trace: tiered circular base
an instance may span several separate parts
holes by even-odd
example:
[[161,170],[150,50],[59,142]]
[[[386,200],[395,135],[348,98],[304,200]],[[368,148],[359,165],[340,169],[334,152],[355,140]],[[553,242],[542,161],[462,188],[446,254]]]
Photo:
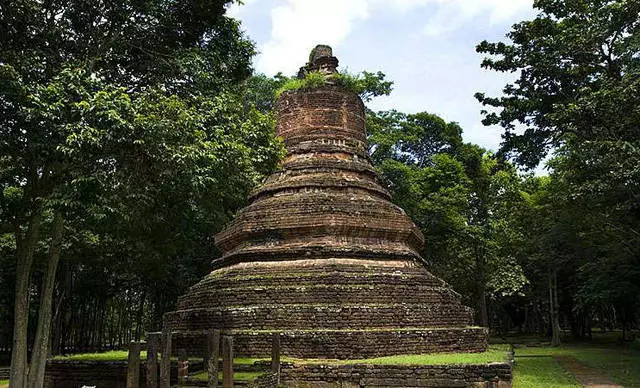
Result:
[[486,329],[471,326],[472,310],[460,304],[460,296],[418,264],[405,260],[388,261],[336,258],[283,261],[242,263],[213,271],[180,299],[177,311],[165,315],[165,324],[174,331],[197,333],[213,327],[233,330],[237,352],[245,356],[268,356],[270,349],[270,335],[275,332],[283,333],[283,352],[286,356],[305,358],[366,358],[384,355],[457,351],[472,352],[483,351],[486,347]]

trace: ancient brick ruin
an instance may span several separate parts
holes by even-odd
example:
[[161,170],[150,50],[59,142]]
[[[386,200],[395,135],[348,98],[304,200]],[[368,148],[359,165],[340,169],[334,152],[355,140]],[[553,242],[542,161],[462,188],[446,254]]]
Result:
[[[287,154],[278,170],[252,193],[249,205],[240,211],[227,228],[216,236],[216,244],[224,254],[214,262],[214,270],[179,300],[177,311],[165,315],[165,326],[184,335],[201,333],[210,328],[233,329],[238,355],[268,356],[271,332],[281,332],[284,355],[308,358],[364,358],[383,355],[450,351],[469,352],[484,351],[487,345],[487,329],[472,326],[472,310],[461,304],[459,295],[444,282],[427,272],[420,254],[425,238],[402,209],[390,202],[389,192],[381,186],[367,153],[364,104],[356,94],[340,86],[328,85],[323,87],[284,92],[277,102],[277,135],[284,140]],[[301,75],[308,71],[334,72],[338,61],[325,46],[317,49]]]

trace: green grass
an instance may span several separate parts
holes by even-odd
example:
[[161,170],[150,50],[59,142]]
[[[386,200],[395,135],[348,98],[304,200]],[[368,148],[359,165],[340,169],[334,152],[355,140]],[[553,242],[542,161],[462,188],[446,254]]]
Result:
[[269,358],[234,358],[233,361],[234,365],[253,365],[255,362],[260,361],[269,361],[270,363],[271,359]]
[[[59,356],[56,356],[52,359],[57,360],[67,360],[90,361],[120,361],[128,359],[128,350],[113,350],[115,351],[110,351],[98,353],[91,353],[75,354]],[[140,359],[146,359],[146,351],[141,351]]]
[[[300,364],[330,364],[334,365],[353,364],[397,365],[438,365],[461,364],[484,364],[494,362],[503,362],[507,360],[507,352],[509,349],[509,345],[501,344],[496,345],[490,345],[486,352],[478,353],[439,353],[411,355],[401,355],[364,359],[341,360],[335,359],[301,359],[286,357],[282,357],[282,361]],[[248,364],[256,361],[269,359],[246,359]],[[237,363],[236,359],[233,363]]]
[[[336,85],[338,85],[357,94],[364,92],[367,88],[367,77],[362,78],[360,75],[355,75],[343,72],[326,75],[316,71],[311,71],[304,76],[306,77],[301,79],[295,78],[290,79],[276,91],[276,97],[280,97],[284,92],[294,90],[318,88],[329,84],[328,81]],[[386,94],[387,94],[391,91],[389,90]]]
[[519,368],[523,363],[525,370],[530,363],[536,363],[532,360],[538,360],[543,359],[550,364],[557,363],[551,356],[558,355],[572,356],[590,366],[597,369],[600,369],[603,374],[608,376],[614,381],[626,387],[640,387],[640,350],[632,346],[624,346],[611,344],[608,346],[601,344],[577,343],[564,345],[560,347],[534,347],[516,348],[516,366],[515,375],[517,376],[520,372]]
[[[79,354],[61,355],[53,357],[54,360],[92,361],[126,361],[128,358],[128,350],[116,350],[97,353],[85,353]],[[250,359],[237,359],[238,361],[234,360],[235,363],[243,363],[251,361],[251,363],[256,360]],[[142,350],[140,354],[141,360],[146,360],[147,356],[146,350]],[[190,357],[189,360],[196,361],[201,361],[203,358],[194,357]],[[178,357],[173,356],[170,360],[177,361]],[[161,354],[158,354],[158,358],[161,359]]]
[[548,387],[565,388],[582,387],[576,380],[561,367],[551,356],[531,357],[519,357],[516,349],[516,362],[513,373],[513,388],[529,388]]
[[367,359],[343,360],[301,360],[303,361],[294,360],[294,362],[316,363],[349,364],[364,364],[387,365],[438,365],[461,364],[484,364],[494,362],[502,362],[507,361],[507,357],[508,345],[491,345],[486,352],[478,353],[440,353],[413,355],[404,355],[390,356]]
[[[541,346],[515,346],[514,388],[522,388],[543,386],[556,387],[579,387],[574,378],[567,373],[552,356],[571,356],[591,367],[597,369],[617,383],[625,387],[640,387],[640,341],[622,344],[618,342],[619,333],[611,332],[606,334],[595,333],[592,340],[578,342],[567,340],[567,342],[559,347]],[[544,344],[544,339],[529,337],[520,338],[510,338],[509,342],[529,345],[534,344]]]
[[309,72],[303,79],[293,78],[289,80],[281,87],[276,91],[276,96],[279,97],[283,92],[292,90],[317,88],[323,86],[327,84],[327,78],[323,73],[315,72]]

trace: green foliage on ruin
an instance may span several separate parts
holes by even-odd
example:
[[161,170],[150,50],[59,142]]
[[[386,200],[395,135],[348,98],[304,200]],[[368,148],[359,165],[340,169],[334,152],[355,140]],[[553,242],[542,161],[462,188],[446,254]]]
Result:
[[305,73],[305,78],[291,78],[276,90],[276,97],[287,91],[312,89],[330,85],[340,86],[359,95],[365,102],[370,101],[374,97],[391,94],[393,82],[385,79],[385,75],[381,72],[373,73],[365,71],[356,75],[345,72],[326,75],[315,71]]

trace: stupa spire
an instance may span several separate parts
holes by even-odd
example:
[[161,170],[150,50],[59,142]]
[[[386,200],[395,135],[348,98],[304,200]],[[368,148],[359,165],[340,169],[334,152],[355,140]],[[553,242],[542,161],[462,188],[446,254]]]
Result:
[[327,75],[338,73],[337,69],[339,61],[333,54],[332,47],[322,44],[316,46],[310,53],[309,60],[305,66],[301,67],[296,78],[302,79],[310,72],[318,72]]

